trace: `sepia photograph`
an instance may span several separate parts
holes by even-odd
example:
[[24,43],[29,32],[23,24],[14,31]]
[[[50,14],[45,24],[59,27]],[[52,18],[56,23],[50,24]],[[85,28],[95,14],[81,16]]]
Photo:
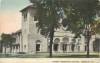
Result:
[[[80,60],[77,58],[86,59],[84,58],[90,59],[97,58],[99,61],[100,55],[100,0],[0,0],[0,58],[0,63],[2,63],[4,62],[1,62],[2,58],[32,58],[36,59],[41,58],[55,58],[59,60],[64,58],[66,60],[75,59]],[[65,62],[61,61],[61,62],[54,61],[50,63],[72,63],[70,62]],[[79,62],[82,63],[100,63],[98,62]],[[71,62],[74,63],[76,62]]]

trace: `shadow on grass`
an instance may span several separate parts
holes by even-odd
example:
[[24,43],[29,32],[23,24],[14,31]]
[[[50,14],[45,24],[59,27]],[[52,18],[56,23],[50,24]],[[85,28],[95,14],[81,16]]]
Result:
[[[14,55],[8,54],[0,54],[0,58],[50,58],[49,55],[33,55],[31,54],[32,55],[27,54],[23,54],[19,55],[19,54]],[[53,58],[86,58],[86,55],[53,55],[52,59]],[[99,56],[97,55],[90,55],[90,58],[99,58]]]
[[[65,56],[53,56],[53,58],[87,58],[87,56],[85,55],[69,55]],[[90,58],[99,58],[99,56],[97,55],[90,55]]]

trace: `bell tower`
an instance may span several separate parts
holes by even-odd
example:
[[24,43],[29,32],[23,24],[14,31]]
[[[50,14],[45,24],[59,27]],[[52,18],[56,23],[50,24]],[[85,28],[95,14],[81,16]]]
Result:
[[[44,37],[39,33],[38,32],[37,30],[39,29],[36,27],[36,23],[38,22],[36,17],[37,11],[36,5],[34,4],[35,5],[30,5],[25,8],[21,10],[22,16],[22,38],[23,48],[23,52],[30,53],[43,52],[47,52],[47,45],[44,44],[47,44],[47,39]],[[41,45],[38,46],[37,40],[39,40],[39,44]],[[39,51],[36,50],[39,49]]]
[[34,42],[35,36],[33,35],[35,35],[37,30],[35,24],[37,22],[33,20],[37,20],[33,17],[35,17],[36,11],[36,7],[34,5],[30,5],[21,10],[22,16],[22,41],[23,45],[22,46],[23,52],[30,53],[35,53],[35,49],[34,51],[35,48],[32,49],[32,45],[33,46],[35,47],[35,43]]

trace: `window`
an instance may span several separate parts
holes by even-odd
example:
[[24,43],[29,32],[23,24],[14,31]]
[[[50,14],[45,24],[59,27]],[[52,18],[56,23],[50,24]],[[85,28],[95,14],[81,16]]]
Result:
[[27,19],[27,12],[25,12],[23,13],[24,21],[28,20]]
[[54,50],[54,51],[58,51],[58,44],[54,44],[54,48],[53,46]]
[[40,51],[40,44],[36,44],[36,51]]

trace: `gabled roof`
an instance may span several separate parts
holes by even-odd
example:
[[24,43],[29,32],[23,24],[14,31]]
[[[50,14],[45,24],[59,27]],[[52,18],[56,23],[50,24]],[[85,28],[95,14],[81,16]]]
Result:
[[30,5],[26,7],[19,11],[22,12],[30,8],[36,8],[36,5]]

